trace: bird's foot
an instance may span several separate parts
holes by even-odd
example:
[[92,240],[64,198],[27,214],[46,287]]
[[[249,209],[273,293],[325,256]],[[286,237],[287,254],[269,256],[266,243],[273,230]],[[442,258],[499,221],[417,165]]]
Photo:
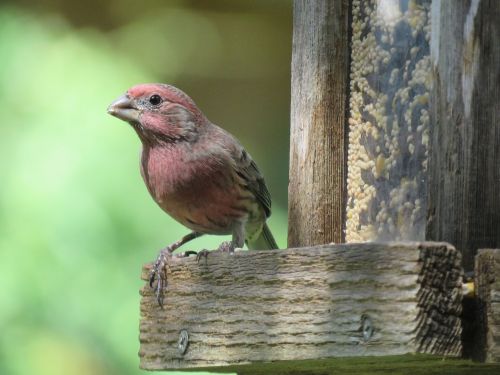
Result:
[[[223,241],[219,246],[217,250],[213,250],[213,251],[227,253],[233,253],[235,250],[235,248],[232,242],[233,241]],[[208,249],[203,249],[198,252],[196,257],[198,264],[203,256],[205,259],[205,263],[206,263],[208,256],[211,251],[207,250]]]
[[[150,287],[154,289],[157,301],[160,307],[163,308],[164,289],[167,285],[167,273],[166,266],[169,260],[172,256],[172,251],[171,247],[167,247],[161,250],[152,268],[150,273],[149,282]],[[154,286],[155,279],[157,280],[156,285]]]
[[210,252],[210,251],[206,249],[203,249],[198,252],[196,258],[198,264],[203,256],[205,259],[205,264],[207,261],[208,255]]
[[233,253],[235,250],[235,246],[232,241],[223,241],[219,246],[218,251],[229,253]]

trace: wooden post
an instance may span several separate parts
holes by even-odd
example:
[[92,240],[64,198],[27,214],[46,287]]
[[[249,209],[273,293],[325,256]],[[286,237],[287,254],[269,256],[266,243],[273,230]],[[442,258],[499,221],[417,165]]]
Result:
[[465,270],[472,270],[474,265],[474,255],[478,248],[500,247],[500,0],[474,0],[470,1],[432,1],[432,23],[431,54],[434,85],[431,96],[431,139],[427,239],[451,242],[462,252]]
[[488,249],[479,251],[475,261],[475,281],[477,300],[477,309],[475,318],[476,328],[476,336],[474,342],[475,353],[474,354],[475,359],[488,362],[500,362],[500,250],[496,249],[494,250]]
[[[142,368],[148,370],[163,370],[175,368],[198,368],[229,366],[225,371],[239,371],[238,364],[278,361],[317,359],[326,357],[428,353],[456,356],[461,354],[461,322],[462,278],[460,254],[452,246],[442,243],[392,243],[384,244],[366,243],[334,245],[275,251],[237,252],[233,255],[214,253],[198,264],[195,258],[174,258],[168,268],[168,285],[165,298],[165,309],[160,308],[150,287],[146,283],[141,292],[140,355]],[[149,265],[143,269],[143,279],[147,280]]]
[[294,0],[292,71],[291,128],[289,186],[289,226],[288,247],[305,246],[343,241],[343,230],[345,207],[346,145],[346,118],[348,95],[349,61],[349,0],[320,0],[316,1]]

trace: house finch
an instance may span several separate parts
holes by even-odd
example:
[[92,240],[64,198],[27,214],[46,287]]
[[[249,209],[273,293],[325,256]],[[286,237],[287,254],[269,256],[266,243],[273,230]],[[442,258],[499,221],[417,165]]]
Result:
[[165,84],[142,84],[133,87],[109,106],[108,113],[129,123],[137,133],[143,145],[141,160],[141,174],[152,197],[161,208],[176,220],[193,231],[178,241],[161,250],[150,274],[150,286],[158,279],[155,290],[159,305],[163,300],[163,288],[166,284],[166,263],[174,250],[191,240],[204,234],[232,235],[232,241],[221,245],[219,249],[233,251],[246,243],[249,249],[276,249],[277,245],[266,223],[271,211],[271,198],[262,176],[253,160],[234,136],[210,122],[198,108],[192,99],[179,89]]

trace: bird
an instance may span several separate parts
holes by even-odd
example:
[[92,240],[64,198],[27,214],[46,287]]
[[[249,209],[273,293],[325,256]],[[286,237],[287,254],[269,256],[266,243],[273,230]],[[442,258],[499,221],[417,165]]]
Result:
[[[155,291],[158,304],[163,307],[164,289],[167,284],[166,265],[175,250],[190,241],[205,234],[218,235],[232,235],[231,241],[222,243],[217,250],[231,252],[246,245],[250,249],[279,249],[266,221],[271,214],[271,197],[263,177],[252,157],[232,134],[211,122],[185,92],[171,85],[160,83],[147,83],[133,86],[108,106],[107,113],[130,124],[137,134],[142,144],[140,171],[149,193],[160,208],[191,231],[180,239],[161,250],[151,269],[149,284]],[[196,257],[207,256],[207,250],[201,250]]]

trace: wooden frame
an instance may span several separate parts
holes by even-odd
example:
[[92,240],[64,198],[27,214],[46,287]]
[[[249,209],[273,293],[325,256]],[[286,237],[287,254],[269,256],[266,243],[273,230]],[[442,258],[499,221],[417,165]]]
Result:
[[475,280],[477,299],[475,321],[476,332],[475,341],[475,351],[474,356],[477,360],[489,362],[500,362],[500,249],[485,249],[479,251],[476,257],[475,268]]
[[431,49],[433,90],[431,96],[431,137],[428,215],[426,240],[449,241],[463,253],[464,267],[468,272],[474,270],[474,254],[481,248],[500,247],[500,103],[500,1],[477,0],[473,1],[434,1],[432,5],[433,19]]
[[[442,243],[389,243],[332,245],[275,251],[238,252],[233,255],[217,253],[198,263],[195,258],[178,258],[172,261],[168,270],[169,282],[165,298],[166,308],[161,310],[148,284],[142,290],[140,336],[141,368],[148,370],[218,366],[234,366],[246,363],[312,359],[337,356],[385,355],[411,353],[428,353],[457,356],[461,353],[461,327],[460,318],[462,297],[460,255],[452,246]],[[179,349],[179,339],[186,334],[185,346]],[[143,279],[147,279],[149,265],[143,271]]]
[[291,128],[289,186],[289,214],[288,247],[309,246],[333,242],[344,242],[344,236],[347,144],[346,121],[348,108],[349,66],[349,12],[350,2],[346,0],[311,1],[303,0],[294,0],[292,68]]
[[[211,254],[206,263],[197,264],[194,259],[174,259],[169,265],[165,309],[159,308],[148,285],[141,290],[141,367],[148,370],[221,367],[229,371],[244,363],[256,364],[270,361],[309,360],[339,356],[384,355],[410,353],[429,353],[460,356],[462,283],[461,253],[466,270],[471,270],[477,248],[500,246],[500,196],[498,192],[500,177],[500,37],[500,1],[482,0],[432,3],[432,24],[431,47],[433,83],[431,98],[429,186],[426,239],[448,241],[458,248],[439,242],[309,246],[344,241],[347,165],[346,116],[349,91],[350,0],[295,1],[292,70],[292,94],[289,209],[289,250],[239,253],[233,254]],[[487,349],[482,358],[498,360],[496,327],[490,322],[496,311],[479,304],[483,315],[483,339],[477,341]],[[476,277],[481,304],[488,299],[493,286],[485,282],[491,269],[481,266],[487,253],[480,253]],[[147,265],[142,272],[144,280],[149,269]]]

